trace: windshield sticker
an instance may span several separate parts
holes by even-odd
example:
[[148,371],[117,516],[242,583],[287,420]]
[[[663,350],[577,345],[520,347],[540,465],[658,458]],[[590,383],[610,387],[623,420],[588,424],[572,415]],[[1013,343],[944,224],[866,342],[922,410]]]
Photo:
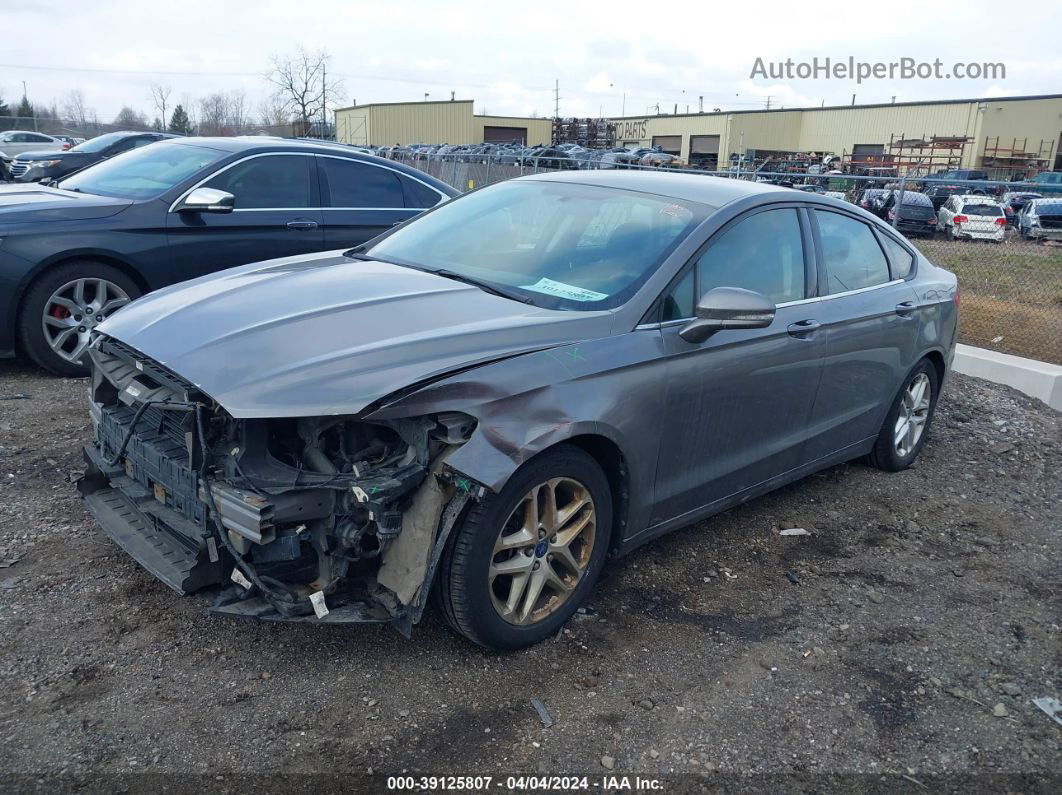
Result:
[[604,300],[608,295],[544,278],[541,278],[538,282],[532,285],[525,285],[520,288],[566,299],[586,302]]

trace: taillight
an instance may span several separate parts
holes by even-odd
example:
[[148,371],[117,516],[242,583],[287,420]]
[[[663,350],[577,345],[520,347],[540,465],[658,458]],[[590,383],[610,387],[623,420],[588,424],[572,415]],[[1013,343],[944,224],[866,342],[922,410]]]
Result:
[[999,217],[995,219],[995,223],[996,225],[1005,226],[1007,222],[1005,217]]
[[953,224],[960,224],[967,223],[969,219],[964,215],[955,215],[953,218]]

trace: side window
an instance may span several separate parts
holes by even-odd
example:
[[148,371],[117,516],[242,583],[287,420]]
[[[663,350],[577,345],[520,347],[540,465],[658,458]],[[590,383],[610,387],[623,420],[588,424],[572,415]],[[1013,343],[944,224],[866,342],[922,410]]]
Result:
[[672,289],[670,293],[664,298],[661,315],[661,322],[695,317],[695,273],[693,268],[688,268],[685,274]]
[[205,186],[225,191],[235,195],[235,209],[278,209],[305,208],[311,206],[310,174],[310,157],[275,155],[248,159],[229,168],[208,181]]
[[885,283],[890,280],[887,261],[871,229],[865,223],[831,212],[816,210],[822,245],[822,250],[827,272],[827,294],[835,294]]
[[887,256],[891,266],[892,274],[894,279],[904,279],[909,275],[914,263],[914,257],[907,249],[887,235],[882,234],[881,236]]
[[402,190],[395,171],[351,160],[328,157],[317,157],[318,163],[324,175],[331,206],[339,208],[400,208],[406,206]]
[[793,209],[781,209],[761,212],[742,220],[711,241],[710,246],[701,256],[697,263],[698,292],[702,296],[715,287],[736,287],[759,292],[776,304],[801,299],[805,297],[805,268],[801,232],[797,211]]
[[410,208],[425,209],[433,207],[443,200],[439,193],[421,182],[399,175],[399,180],[402,186],[405,200],[405,207]]

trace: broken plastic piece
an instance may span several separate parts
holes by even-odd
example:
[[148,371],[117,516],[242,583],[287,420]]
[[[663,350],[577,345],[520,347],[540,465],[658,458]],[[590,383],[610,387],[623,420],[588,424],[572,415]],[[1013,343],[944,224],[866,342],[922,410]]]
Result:
[[325,596],[323,591],[316,591],[309,596],[309,597],[315,613],[318,619],[322,619],[329,614],[329,610],[325,602]]
[[553,724],[553,719],[542,701],[537,699],[532,699],[530,703],[538,714],[543,725],[543,728],[550,728]]
[[806,536],[811,534],[804,528],[788,528],[780,531],[779,535],[784,536]]
[[207,547],[209,560],[211,563],[215,563],[219,561],[219,556],[216,541],[213,537],[207,538]]
[[1040,709],[1057,723],[1062,726],[1062,702],[1052,697],[1041,697],[1032,699],[1032,703]]
[[234,568],[230,576],[231,580],[241,586],[246,590],[250,590],[252,586],[251,582],[238,568]]

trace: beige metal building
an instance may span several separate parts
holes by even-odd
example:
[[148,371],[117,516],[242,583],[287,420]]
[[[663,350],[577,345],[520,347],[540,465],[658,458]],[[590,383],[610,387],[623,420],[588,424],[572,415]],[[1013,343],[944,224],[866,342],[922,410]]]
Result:
[[472,99],[447,101],[391,103],[379,103],[338,109],[335,114],[337,141],[358,145],[406,145],[416,143],[439,144],[461,144],[518,141],[530,146],[550,143],[552,125],[550,119],[474,115]]
[[1062,140],[1062,95],[845,106],[816,108],[742,111],[615,118],[618,144],[630,146],[657,146],[694,164],[725,166],[734,155],[800,152],[832,153],[858,163],[928,163],[958,167],[991,169],[1003,178],[1007,172],[1062,168],[1059,145]]
[[[1062,94],[1025,97],[957,100],[795,109],[735,111],[614,118],[618,145],[659,147],[695,165],[725,167],[733,157],[744,154],[758,160],[777,153],[808,152],[837,154],[854,164],[926,164],[936,167],[986,168],[995,177],[1062,167],[1059,146],[1062,135]],[[384,145],[422,143],[460,144],[518,140],[530,145],[551,143],[550,119],[474,115],[472,100],[428,102],[379,103],[336,110],[337,140],[348,143]]]

